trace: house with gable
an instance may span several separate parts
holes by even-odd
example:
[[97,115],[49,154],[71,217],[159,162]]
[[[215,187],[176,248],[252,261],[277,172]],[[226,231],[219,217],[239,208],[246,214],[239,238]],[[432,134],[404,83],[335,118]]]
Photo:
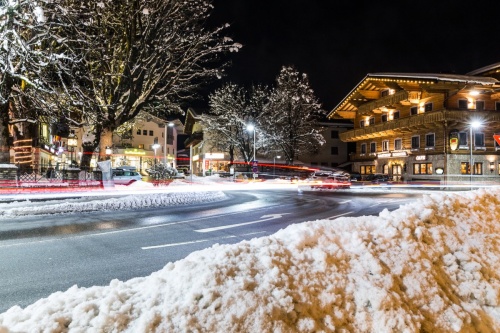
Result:
[[387,174],[395,181],[439,181],[446,184],[481,181],[500,181],[500,144],[495,139],[495,135],[500,134],[500,62],[463,75],[423,73],[377,73],[367,74],[329,114],[328,118],[340,117],[354,121],[354,129],[339,134],[343,142],[355,143],[355,152],[351,154],[352,171],[365,175],[377,173]]

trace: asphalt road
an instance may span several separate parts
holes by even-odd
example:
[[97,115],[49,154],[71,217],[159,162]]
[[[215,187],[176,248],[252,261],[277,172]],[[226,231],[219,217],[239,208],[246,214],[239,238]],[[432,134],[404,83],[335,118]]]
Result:
[[146,276],[162,268],[168,263],[186,257],[189,253],[209,247],[216,243],[223,244],[236,243],[246,239],[269,235],[291,224],[320,219],[333,219],[342,216],[376,215],[385,208],[393,210],[421,195],[406,193],[362,193],[350,191],[320,191],[259,190],[255,191],[227,191],[228,200],[214,203],[125,211],[83,213],[19,218],[0,222],[0,313],[17,304],[24,307],[54,292],[66,290],[75,284],[81,287],[109,284],[112,279],[127,280],[131,278]]

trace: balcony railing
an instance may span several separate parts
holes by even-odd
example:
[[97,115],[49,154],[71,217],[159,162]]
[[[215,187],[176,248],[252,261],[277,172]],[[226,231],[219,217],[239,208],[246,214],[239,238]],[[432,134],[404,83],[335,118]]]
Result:
[[341,141],[349,142],[367,139],[394,135],[407,132],[413,132],[421,128],[427,127],[432,128],[438,123],[442,123],[443,121],[467,123],[471,121],[471,117],[477,117],[488,123],[495,122],[500,122],[500,113],[488,111],[477,112],[475,111],[449,110],[440,110],[393,120],[362,128],[351,130],[340,134]]

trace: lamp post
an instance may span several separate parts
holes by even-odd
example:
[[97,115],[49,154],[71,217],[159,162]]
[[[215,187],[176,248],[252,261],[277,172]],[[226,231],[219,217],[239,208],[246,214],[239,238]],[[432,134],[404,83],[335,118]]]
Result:
[[255,161],[255,137],[256,139],[255,132],[255,126],[253,124],[249,124],[248,126],[247,124],[247,130],[253,132],[253,161]]
[[469,127],[470,133],[469,132],[470,142],[470,159],[469,163],[470,181],[470,185],[472,191],[472,177],[474,168],[473,161],[473,129],[476,129],[480,127],[481,125],[482,124],[478,121],[474,121],[472,122],[471,122]]
[[73,153],[75,149],[76,146],[77,148],[77,139],[78,139],[73,130],[71,132],[68,137],[67,143],[70,150],[70,167],[74,166],[73,165]]
[[247,130],[253,132],[253,153],[252,168],[254,181],[256,177],[257,165],[255,158],[256,147],[255,146],[255,137],[256,139],[255,131],[255,127],[253,124],[249,124],[248,126],[247,124]]
[[280,159],[281,157],[279,154],[278,156],[274,156],[273,161],[273,175],[275,175],[275,162],[276,158]]
[[168,127],[172,127],[171,128],[175,126],[175,124],[171,122],[167,122],[169,123],[165,123],[164,138],[164,162],[166,166],[167,164],[167,143],[168,131]]

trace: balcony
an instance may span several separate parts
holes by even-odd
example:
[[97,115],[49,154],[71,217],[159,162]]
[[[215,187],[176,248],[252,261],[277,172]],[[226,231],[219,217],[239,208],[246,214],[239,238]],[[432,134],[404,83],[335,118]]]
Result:
[[412,133],[420,130],[436,128],[446,120],[448,126],[454,126],[458,124],[466,124],[471,121],[471,117],[476,117],[481,119],[490,125],[494,123],[500,123],[500,113],[492,111],[484,111],[480,112],[474,111],[452,110],[440,110],[407,117],[352,130],[340,134],[340,139],[345,142],[351,142],[382,137],[389,137],[406,133]]

